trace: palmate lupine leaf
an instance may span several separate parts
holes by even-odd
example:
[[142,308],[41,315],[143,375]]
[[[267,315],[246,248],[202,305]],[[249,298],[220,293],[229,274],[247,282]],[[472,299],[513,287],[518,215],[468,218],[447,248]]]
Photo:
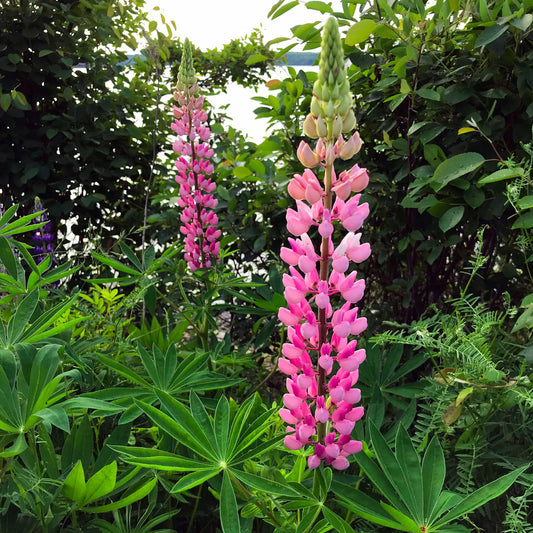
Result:
[[462,498],[460,503],[459,503],[434,524],[434,527],[445,525],[458,518],[469,513],[493,499],[504,493],[529,466],[531,465],[527,464],[495,480],[480,488],[465,498]]
[[156,393],[158,389],[173,396],[196,391],[212,390],[232,386],[243,380],[227,377],[206,370],[209,354],[188,353],[181,361],[172,345],[164,352],[155,346],[151,355],[144,347],[138,345],[139,356],[144,369],[134,369],[102,354],[97,355],[104,364],[135,385],[142,387],[143,390],[127,388],[112,388],[91,393],[91,396],[111,401],[114,400],[127,408],[120,419],[120,423],[126,423],[135,420],[143,411],[133,403],[133,396],[149,404],[160,403]]
[[83,512],[92,513],[101,513],[108,512],[120,509],[132,504],[140,500],[149,494],[153,489],[157,483],[157,477],[152,479],[127,496],[109,504],[101,505],[93,507],[85,507],[81,509]]
[[418,522],[422,521],[424,514],[424,495],[422,483],[422,471],[419,457],[406,430],[401,426],[396,433],[396,456],[404,459],[399,462],[409,493],[409,498],[413,511],[413,515]]
[[240,533],[241,529],[237,504],[234,489],[228,472],[224,471],[220,496],[220,516],[222,528],[224,533]]
[[[222,473],[220,516],[224,533],[234,533],[240,530],[239,512],[232,482],[243,484],[251,489],[288,498],[298,498],[299,492],[292,486],[239,470],[236,466],[256,457],[281,442],[285,435],[279,435],[266,441],[260,439],[271,427],[272,410],[257,415],[257,409],[261,404],[260,396],[256,395],[246,400],[232,415],[228,400],[223,396],[219,400],[213,417],[209,415],[199,397],[193,392],[190,396],[190,408],[186,406],[163,391],[155,390],[162,409],[135,399],[136,405],[162,430],[181,445],[189,449],[198,458],[191,458],[156,449],[110,445],[111,449],[122,454],[127,462],[134,465],[166,471],[187,472],[171,489],[173,493],[188,490]],[[315,501],[318,512],[320,508]]]
[[211,464],[201,460],[195,460],[172,453],[154,448],[150,448],[116,445],[109,445],[111,449],[127,456],[126,461],[132,465],[166,471],[187,472],[187,471],[206,470],[211,468]]
[[214,426],[215,438],[217,442],[218,448],[221,452],[221,455],[225,457],[227,453],[227,448],[230,423],[230,415],[229,404],[225,396],[221,396],[216,407],[214,419]]
[[190,449],[209,462],[217,462],[217,454],[211,447],[209,441],[200,427],[196,422],[190,413],[181,403],[159,391],[162,407],[170,414],[166,414],[162,411],[144,402],[136,401],[136,403],[153,422],[161,429],[167,433],[173,438]]
[[442,491],[445,477],[445,463],[443,453],[437,438],[433,438],[427,448],[422,461],[413,446],[408,435],[403,427],[399,428],[396,438],[396,448],[393,452],[375,426],[371,425],[370,431],[373,450],[378,464],[363,453],[356,455],[355,459],[373,485],[390,503],[377,501],[373,498],[353,488],[338,482],[333,483],[333,491],[339,499],[338,503],[358,515],[374,523],[396,530],[417,533],[424,527],[427,532],[440,531],[446,532],[462,526],[450,523],[469,513],[505,492],[529,465],[517,469],[484,486],[466,497],[447,491]]
[[422,463],[422,485],[424,497],[424,516],[431,518],[444,484],[446,471],[446,467],[444,455],[438,439],[435,436],[430,442],[426,450]]

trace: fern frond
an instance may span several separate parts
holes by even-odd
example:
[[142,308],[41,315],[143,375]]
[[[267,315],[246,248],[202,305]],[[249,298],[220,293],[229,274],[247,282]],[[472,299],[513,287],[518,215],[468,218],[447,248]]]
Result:
[[482,465],[481,460],[489,443],[485,442],[478,444],[475,439],[465,444],[457,447],[456,459],[457,458],[456,474],[459,482],[455,489],[466,496],[478,488],[475,482],[475,471]]
[[428,442],[430,434],[436,432],[440,433],[444,432],[448,434],[451,430],[445,426],[442,421],[442,417],[445,411],[455,398],[455,394],[449,390],[449,387],[443,386],[434,381],[430,381],[430,385],[425,390],[424,396],[427,402],[419,402],[420,409],[414,422],[415,432],[412,438],[413,443],[419,450],[424,449]]
[[525,490],[523,494],[519,496],[509,498],[507,502],[507,509],[503,525],[508,527],[502,533],[533,533],[533,525],[531,521],[531,514],[533,514],[533,487],[529,486]]

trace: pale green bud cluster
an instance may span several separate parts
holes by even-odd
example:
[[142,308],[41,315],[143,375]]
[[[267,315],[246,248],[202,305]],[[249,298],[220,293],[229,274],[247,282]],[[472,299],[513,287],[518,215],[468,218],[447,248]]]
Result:
[[[337,22],[335,18],[329,18],[325,25],[322,40],[322,48],[320,60],[318,77],[313,87],[313,97],[311,103],[311,113],[316,131],[305,131],[309,136],[332,139],[336,138],[342,133],[347,133],[355,127],[355,116],[352,109],[353,99],[350,89],[350,85],[345,73],[343,51]],[[311,125],[307,119],[307,126]]]
[[197,79],[195,75],[193,60],[193,51],[191,42],[186,38],[184,42],[181,61],[178,73],[178,88],[183,90],[195,86]]

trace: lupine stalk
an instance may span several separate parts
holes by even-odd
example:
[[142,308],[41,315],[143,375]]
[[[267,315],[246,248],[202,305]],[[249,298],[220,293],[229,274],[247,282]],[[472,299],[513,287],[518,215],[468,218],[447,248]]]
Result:
[[178,104],[174,106],[174,121],[171,128],[178,134],[172,149],[181,156],[175,163],[178,173],[175,180],[180,184],[178,204],[183,209],[180,219],[183,224],[180,230],[185,236],[185,257],[192,271],[204,267],[210,267],[219,259],[219,244],[218,240],[222,231],[215,229],[219,219],[212,209],[216,207],[218,202],[212,194],[217,186],[209,176],[215,171],[209,160],[213,155],[213,151],[207,143],[210,136],[210,130],[205,124],[208,114],[203,110],[204,96],[198,96],[198,88],[194,71],[191,44],[187,38],[184,44],[182,58],[178,75],[178,82],[174,97]]
[[[360,204],[360,192],[367,186],[369,179],[366,170],[356,165],[337,176],[334,167],[336,158],[351,159],[359,150],[362,143],[357,132],[346,140],[342,136],[355,128],[355,117],[352,109],[353,99],[345,73],[341,43],[336,20],[331,17],[326,23],[323,36],[318,78],[314,86],[310,113],[304,123],[304,133],[318,140],[314,149],[302,141],[297,152],[298,158],[306,168],[302,175],[296,174],[289,184],[288,192],[296,201],[297,210],[289,209],[286,216],[288,230],[295,238],[289,238],[289,247],[281,248],[281,257],[289,266],[289,272],[283,278],[288,308],[280,308],[278,316],[288,328],[288,342],[282,346],[283,357],[279,359],[279,369],[289,376],[280,416],[288,425],[285,445],[290,449],[299,449],[306,445],[315,447],[308,459],[308,467],[316,468],[324,461],[339,470],[349,467],[347,456],[362,450],[362,443],[350,438],[355,422],[363,416],[364,408],[355,405],[360,401],[360,390],[355,387],[358,380],[358,367],[366,358],[365,349],[356,349],[357,341],[349,337],[362,333],[367,327],[366,318],[359,317],[356,303],[363,297],[365,284],[350,267],[350,263],[360,263],[370,256],[370,244],[361,244],[359,230],[369,212],[368,203]],[[340,225],[348,232],[336,247],[333,241],[335,227]],[[324,168],[322,184],[311,168],[318,166]],[[307,232],[318,227],[318,248]]]
[[[44,226],[41,227],[34,231],[32,235],[32,239],[34,243],[32,254],[35,258],[36,263],[41,263],[47,256],[51,255],[52,264],[56,263],[54,256],[55,248],[53,242],[55,238],[54,234],[51,231],[51,223],[48,218],[46,211],[35,218],[33,222],[36,223],[45,222]],[[35,197],[34,214],[43,211],[43,206],[39,197]]]

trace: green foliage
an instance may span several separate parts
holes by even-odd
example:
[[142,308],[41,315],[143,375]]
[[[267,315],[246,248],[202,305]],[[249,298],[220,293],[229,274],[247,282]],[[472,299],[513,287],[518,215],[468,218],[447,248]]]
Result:
[[[500,164],[512,176],[528,176],[527,144],[530,140],[533,88],[529,69],[533,55],[530,9],[520,2],[496,1],[487,9],[485,1],[470,2],[443,0],[430,4],[405,0],[392,4],[380,1],[362,6],[344,0],[334,14],[346,35],[344,51],[351,63],[348,69],[361,136],[365,143],[358,162],[372,173],[368,196],[372,211],[366,234],[373,247],[372,258],[364,268],[374,280],[367,293],[370,301],[380,302],[378,315],[408,322],[420,316],[429,304],[456,294],[453,289],[465,283],[461,271],[475,247],[478,227],[489,224],[482,245],[485,255],[491,257],[477,283],[475,293],[485,295],[490,291],[509,291],[516,305],[532,281],[519,273],[528,270],[531,252],[525,257],[514,244],[514,231],[524,230],[530,222],[526,211],[516,221],[513,207],[505,202],[504,184],[494,178]],[[262,98],[258,116],[270,116],[275,135],[284,138],[296,149],[301,138],[301,124],[308,108],[315,74],[289,70],[289,75],[268,98]],[[317,48],[323,20],[293,27],[291,47],[298,41],[307,49]],[[274,18],[295,7],[296,2],[278,2],[270,14]],[[302,85],[299,94],[290,89],[299,79]],[[318,8],[314,2],[302,2],[313,12]],[[508,264],[503,271],[498,266],[500,258]],[[287,173],[292,173],[291,163],[287,163]],[[525,188],[522,198],[531,194]]]
[[[376,427],[371,424],[370,431],[372,448],[371,452],[356,454],[356,460],[375,488],[388,502],[377,501],[363,492],[340,483],[333,485],[333,490],[338,497],[341,505],[372,522],[394,530],[416,533],[420,531],[469,531],[465,528],[455,525],[454,521],[470,513],[506,491],[523,472],[528,468],[528,464],[513,471],[480,488],[465,498],[454,492],[443,490],[446,474],[446,465],[443,451],[437,438],[433,438],[427,448],[423,458],[418,455],[405,429],[400,426],[396,435],[394,453]],[[371,459],[377,458],[377,463]]]
[[[73,232],[83,238],[90,223],[109,227],[112,220],[118,226],[131,227],[133,211],[127,207],[131,200],[142,196],[143,180],[149,170],[145,156],[150,150],[149,133],[152,127],[150,122],[140,126],[134,121],[134,114],[146,110],[146,92],[149,87],[138,75],[130,81],[127,52],[117,50],[124,44],[135,50],[137,46],[135,38],[145,17],[140,11],[143,1],[120,4],[120,9],[108,11],[109,2],[101,0],[88,2],[67,2],[60,8],[55,2],[10,2],[0,10],[0,26],[2,30],[2,45],[0,49],[0,89],[3,105],[0,111],[3,128],[0,138],[0,161],[4,169],[0,184],[5,199],[31,205],[35,196],[42,195],[53,219],[74,218]],[[121,213],[122,222],[107,210]]]
[[[532,217],[531,74],[533,17],[529,6],[513,0],[412,2],[276,1],[269,14],[275,20],[301,3],[321,20],[292,27],[292,40],[278,38],[284,49],[272,50],[257,32],[206,53],[190,47],[202,93],[221,93],[233,81],[247,87],[261,85],[272,64],[299,41],[307,51],[318,48],[325,14],[335,16],[343,35],[347,72],[365,145],[359,161],[371,171],[369,236],[374,252],[368,267],[371,340],[358,378],[366,414],[352,435],[365,443],[347,471],[308,470],[304,453],[283,448],[284,428],[276,412],[284,385],[275,367],[284,339],[275,314],[284,302],[278,251],[285,237],[286,182],[302,169],[295,156],[317,75],[288,67],[286,80],[268,80],[269,96],[256,96],[258,116],[270,119],[271,135],[257,144],[224,123],[225,116],[208,109],[213,135],[222,259],[216,268],[188,272],[182,259],[175,204],[177,191],[165,158],[168,127],[158,124],[182,60],[182,43],[172,39],[173,24],[160,17],[164,33],[142,13],[143,0],[126,3],[91,0],[61,3],[10,0],[0,12],[0,155],[3,202],[15,199],[28,205],[40,193],[56,222],[69,218],[73,231],[85,253],[61,265],[47,257],[39,265],[31,258],[28,233],[41,226],[11,207],[0,217],[0,530],[128,532],[218,530],[236,532],[312,533],[395,530],[528,532],[531,519],[531,476],[524,473],[530,460],[532,391]],[[146,49],[130,61],[123,45],[135,50],[143,24]]]

